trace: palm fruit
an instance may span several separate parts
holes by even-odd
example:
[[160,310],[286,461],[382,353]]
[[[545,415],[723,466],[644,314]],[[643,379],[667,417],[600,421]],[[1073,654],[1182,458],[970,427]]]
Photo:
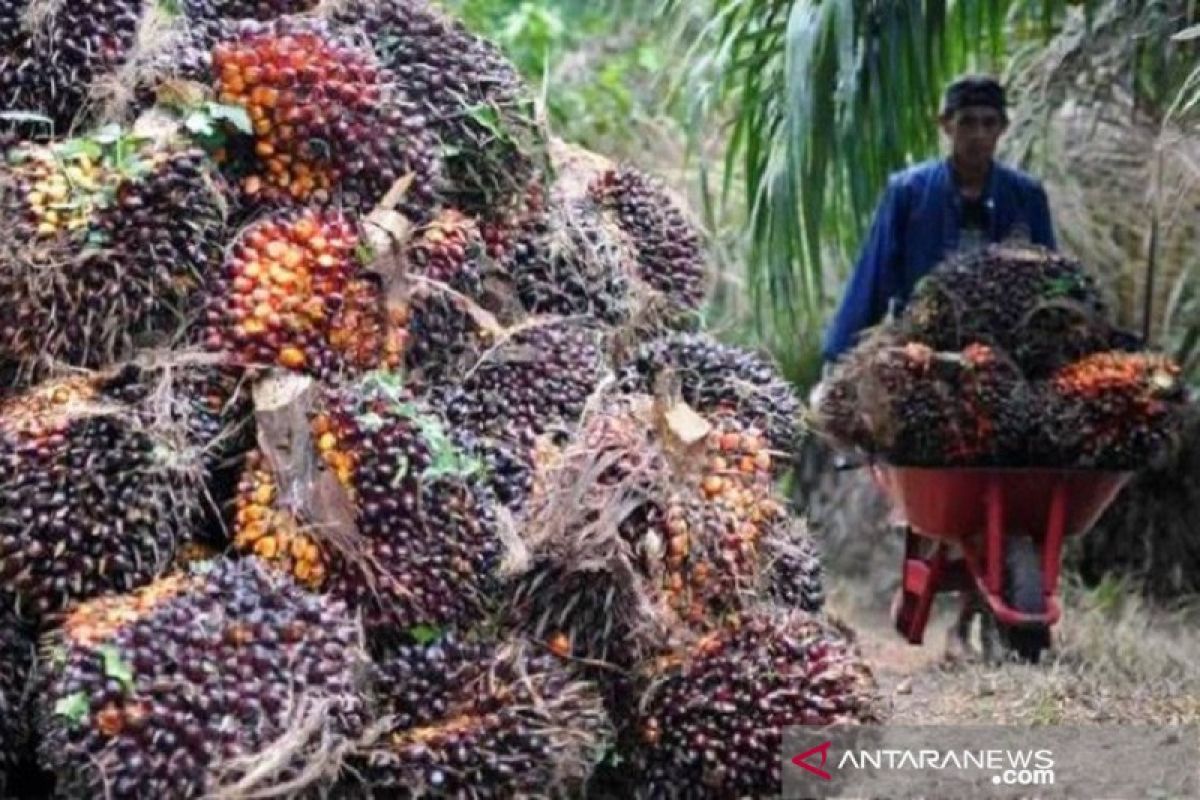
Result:
[[50,118],[58,132],[73,130],[95,116],[96,107],[111,87],[103,84],[117,82],[116,71],[126,62],[135,43],[143,14],[150,5],[142,0],[104,0],[103,2],[7,3],[0,21],[16,23],[4,27],[7,42],[0,56],[0,108],[36,113]]
[[589,194],[614,220],[630,239],[637,254],[639,279],[666,299],[671,306],[684,310],[697,310],[704,301],[707,291],[705,259],[700,235],[674,200],[656,180],[632,168],[619,168],[606,171],[592,183]]
[[318,523],[324,511],[315,497],[285,498],[264,454],[251,454],[239,488],[234,533],[235,548],[254,554],[294,576],[303,585],[337,596],[362,612],[373,644],[402,638],[419,626],[469,625],[482,617],[493,601],[502,545],[491,495],[485,490],[476,464],[452,443],[436,417],[383,376],[373,375],[359,382],[326,391],[310,422],[311,443],[321,469],[333,475],[349,503],[356,532],[345,541]]
[[1009,353],[1029,378],[1043,377],[1073,360],[1108,347],[1112,333],[1105,319],[1106,307],[1093,280],[1079,262],[1041,247],[996,245],[952,257],[924,278],[918,285],[899,325],[906,339],[923,343],[937,350],[959,350],[974,342],[991,345]]
[[176,573],[130,594],[97,599],[76,607],[46,644],[46,674],[39,695],[40,761],[58,777],[57,796],[85,798],[102,794],[114,798],[240,796],[287,783],[290,795],[314,787],[338,771],[340,750],[364,731],[366,707],[361,684],[368,662],[360,642],[363,630],[342,604],[306,592],[252,560],[210,562],[190,573]]
[[576,795],[612,735],[598,690],[590,684],[579,680],[556,658],[525,643],[466,642],[451,636],[433,645],[402,648],[379,665],[378,692],[388,723],[372,743],[350,758],[351,776],[344,781],[344,797],[361,797],[374,791],[384,796],[500,798],[515,797],[555,798]]
[[1028,465],[1029,391],[1017,367],[986,345],[972,344],[960,353],[937,353],[921,343],[900,346],[873,347],[852,353],[839,367],[818,412],[819,422],[833,438],[881,455],[893,463],[920,466],[977,465],[1003,463]]
[[370,50],[338,37],[317,19],[287,18],[265,23],[245,22],[213,48],[212,60],[216,94],[221,103],[244,107],[253,129],[253,153],[241,163],[230,163],[231,170],[244,172],[240,185],[247,202],[273,205],[336,201],[342,205],[365,211],[375,206],[402,177],[408,182],[400,207],[411,219],[423,219],[434,209],[437,162],[424,119],[394,89],[393,77],[381,67]]
[[767,562],[762,574],[763,580],[758,593],[782,608],[796,609],[815,614],[823,609],[825,600],[824,573],[818,546],[802,520],[792,520],[787,524],[773,525],[762,543]]
[[879,707],[873,675],[856,650],[848,633],[802,612],[780,613],[761,612],[702,638],[677,653],[658,659],[645,669],[646,690],[637,705],[624,755],[638,797],[748,797],[776,795],[781,791],[781,752],[783,731],[790,726],[879,722]]
[[15,778],[15,771],[24,754],[28,736],[28,717],[26,705],[26,692],[35,649],[33,640],[29,632],[11,612],[6,609],[0,612],[0,794],[4,794]]
[[798,423],[799,403],[791,387],[772,363],[756,354],[719,342],[707,334],[673,334],[645,344],[624,363],[619,371],[618,384],[623,391],[648,393],[656,391],[664,373],[675,376],[682,399],[696,410],[704,414],[724,409],[733,409],[740,418],[763,427],[773,448],[786,454],[792,453],[799,444]]
[[494,45],[470,33],[459,21],[453,20],[425,0],[342,0],[332,4],[336,21],[365,30],[381,63],[389,69],[404,94],[414,99],[443,149],[447,201],[468,214],[505,221],[521,210],[530,186],[536,183],[543,166],[544,139],[536,119],[534,98],[515,70]]
[[534,214],[519,229],[505,263],[523,307],[530,313],[593,317],[609,324],[621,324],[629,319],[634,310],[633,286],[636,273],[637,252],[624,232],[601,214],[599,207],[589,198],[553,202],[541,212]]
[[224,232],[223,208],[214,178],[201,151],[170,144],[157,144],[108,129],[90,138],[76,139],[48,146],[21,146],[11,153],[0,180],[0,210],[7,233],[0,247],[0,352],[8,359],[27,362],[40,357],[82,366],[99,366],[129,356],[135,347],[165,345],[198,310],[200,286],[219,262]]
[[606,370],[601,333],[583,324],[560,320],[536,320],[518,328],[480,356],[462,381],[439,389],[434,400],[452,428],[462,428],[475,435],[508,441],[530,448],[541,434],[570,432],[579,421],[588,399],[603,378]]
[[1178,438],[1187,397],[1178,365],[1163,356],[1141,353],[1105,352],[1086,357],[1059,370],[1047,384],[1042,424],[1045,439],[1041,455],[1053,463],[1073,466],[1115,469],[1138,469],[1169,457]]
[[41,619],[64,608],[69,601],[86,599],[108,591],[128,591],[157,577],[170,566],[177,547],[195,534],[203,499],[203,467],[198,450],[188,445],[186,428],[168,415],[157,415],[144,407],[126,405],[103,395],[100,381],[87,377],[42,385],[0,405],[0,458],[4,475],[0,483],[0,581],[22,614]]
[[411,382],[431,383],[453,374],[462,374],[470,364],[470,356],[477,355],[491,333],[485,286],[484,245],[477,224],[458,211],[445,209],[431,223],[417,231],[406,247],[405,297],[389,309],[393,322],[404,329],[405,365]]
[[305,210],[279,212],[249,226],[229,251],[219,279],[215,281],[208,299],[206,346],[211,351],[228,353],[240,364],[262,366],[275,365],[321,377],[400,365],[402,345],[388,322],[382,290],[378,277],[368,272],[359,259],[363,242],[353,218],[339,211]]
[[266,21],[292,14],[297,14],[313,10],[318,4],[320,0],[183,0],[182,9],[189,19],[196,21],[202,21],[210,19],[230,19],[234,20],[251,19]]

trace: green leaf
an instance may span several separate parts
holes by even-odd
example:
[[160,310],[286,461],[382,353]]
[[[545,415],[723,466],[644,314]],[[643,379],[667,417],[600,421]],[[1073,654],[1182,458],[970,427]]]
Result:
[[244,135],[253,135],[253,125],[245,108],[239,105],[225,104],[210,102],[205,104],[205,111],[213,120],[227,123]]
[[63,159],[72,159],[84,156],[91,160],[96,161],[100,160],[103,155],[103,148],[94,140],[80,138],[70,140],[63,143],[56,148],[57,155]]
[[413,640],[418,644],[423,646],[428,645],[438,640],[442,635],[442,631],[438,628],[434,626],[426,624],[420,624],[409,628],[408,633]]
[[89,710],[89,704],[87,694],[83,692],[77,692],[59,699],[53,709],[53,715],[65,717],[73,725],[78,725],[87,717]]
[[364,266],[368,266],[374,262],[376,255],[373,249],[368,242],[362,241],[355,247],[355,254],[359,263]]
[[195,135],[207,137],[215,134],[214,120],[211,116],[201,111],[194,111],[185,119],[184,126],[187,131]]
[[118,650],[111,646],[102,646],[98,649],[104,659],[104,670],[106,676],[120,681],[127,690],[132,690],[134,676],[131,666],[122,660]]

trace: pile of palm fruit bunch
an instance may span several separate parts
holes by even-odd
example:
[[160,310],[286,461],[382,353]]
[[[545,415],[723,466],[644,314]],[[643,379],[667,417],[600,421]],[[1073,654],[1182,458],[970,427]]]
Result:
[[1189,404],[1178,367],[1166,357],[1141,349],[1137,338],[1111,325],[1099,290],[1080,262],[1045,249],[1025,246],[995,245],[950,258],[919,282],[903,312],[874,329],[835,366],[813,415],[815,426],[837,445],[898,464],[916,466],[1033,466],[1136,470],[1171,458]]
[[[0,256],[0,793],[11,797],[732,796],[778,794],[781,733],[787,726],[877,722],[883,711],[852,632],[825,614],[821,558],[807,529],[777,490],[799,440],[799,402],[768,358],[717,341],[700,323],[709,281],[703,237],[671,190],[638,169],[551,139],[531,90],[500,52],[426,0],[186,0],[182,2],[0,2],[0,206],[7,232]],[[757,732],[755,748],[726,748],[748,724]]]

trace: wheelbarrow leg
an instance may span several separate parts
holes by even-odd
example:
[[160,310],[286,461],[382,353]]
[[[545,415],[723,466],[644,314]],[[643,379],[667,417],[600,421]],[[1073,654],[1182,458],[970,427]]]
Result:
[[893,621],[897,630],[912,644],[921,644],[931,611],[933,599],[937,593],[949,560],[949,545],[938,544],[932,556],[925,556],[920,553],[921,538],[910,529],[906,528],[905,555],[902,572],[902,583],[892,610]]

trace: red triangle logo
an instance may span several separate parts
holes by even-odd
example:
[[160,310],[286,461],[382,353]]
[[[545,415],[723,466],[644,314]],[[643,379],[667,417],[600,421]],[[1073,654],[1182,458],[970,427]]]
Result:
[[[827,760],[829,748],[833,745],[831,741],[827,741],[791,758],[792,763],[818,776],[824,780],[828,781],[832,779],[831,774],[820,768],[825,766]],[[808,763],[807,759],[818,753],[820,754],[820,767]]]

